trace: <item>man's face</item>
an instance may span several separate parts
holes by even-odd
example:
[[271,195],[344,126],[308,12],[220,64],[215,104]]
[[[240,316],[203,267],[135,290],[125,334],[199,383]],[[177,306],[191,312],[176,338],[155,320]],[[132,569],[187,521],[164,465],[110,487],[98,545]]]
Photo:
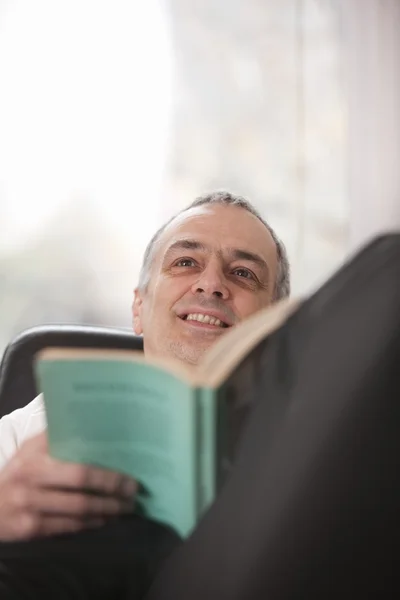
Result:
[[136,290],[133,307],[134,327],[135,333],[144,337],[144,351],[147,356],[166,356],[178,359],[190,364],[196,364],[206,350],[228,329],[256,311],[272,302],[277,270],[277,257],[276,246],[269,232],[259,219],[240,207],[219,205],[206,205],[185,211],[170,223],[161,235],[153,250],[149,284],[145,290]]

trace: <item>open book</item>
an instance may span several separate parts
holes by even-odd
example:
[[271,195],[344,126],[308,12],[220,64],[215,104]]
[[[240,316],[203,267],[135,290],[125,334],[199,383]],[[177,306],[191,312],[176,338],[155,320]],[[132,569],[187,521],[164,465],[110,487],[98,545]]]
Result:
[[296,308],[298,303],[286,300],[260,311],[225,333],[205,355],[198,366],[190,368],[177,362],[146,359],[142,352],[111,349],[47,348],[36,355],[35,371],[38,387],[43,394],[47,418],[50,453],[55,457],[67,461],[97,465],[129,474],[140,482],[142,491],[138,498],[139,507],[146,516],[169,525],[184,537],[188,535],[213,499],[229,473],[237,440],[248,408],[254,364],[269,335],[281,325]]

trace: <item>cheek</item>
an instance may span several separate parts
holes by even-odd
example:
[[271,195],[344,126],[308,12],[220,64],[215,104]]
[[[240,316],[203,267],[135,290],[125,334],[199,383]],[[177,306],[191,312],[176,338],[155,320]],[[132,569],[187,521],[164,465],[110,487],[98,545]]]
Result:
[[172,309],[177,302],[190,291],[192,283],[189,277],[182,277],[175,277],[177,278],[170,277],[166,277],[161,280],[158,285],[154,295],[156,305],[158,309]]
[[171,303],[171,291],[168,286],[160,283],[152,291],[143,307],[142,314],[142,319],[144,327],[154,329],[154,324],[158,323],[156,328],[160,328],[166,321],[174,302]]
[[236,312],[240,317],[244,318],[249,316],[253,314],[259,310],[271,304],[271,294],[268,292],[263,292],[265,293],[254,295],[255,294],[244,295],[236,299],[235,306]]

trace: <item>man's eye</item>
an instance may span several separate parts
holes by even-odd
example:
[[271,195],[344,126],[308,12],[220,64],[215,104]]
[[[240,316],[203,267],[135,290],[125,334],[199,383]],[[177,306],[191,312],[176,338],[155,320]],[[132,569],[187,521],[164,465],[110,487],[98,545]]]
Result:
[[182,258],[175,262],[174,266],[183,267],[191,267],[195,266],[195,262],[193,259],[187,258]]
[[243,268],[239,268],[234,271],[234,273],[237,275],[242,278],[250,279],[254,279],[255,278],[253,274],[250,270]]

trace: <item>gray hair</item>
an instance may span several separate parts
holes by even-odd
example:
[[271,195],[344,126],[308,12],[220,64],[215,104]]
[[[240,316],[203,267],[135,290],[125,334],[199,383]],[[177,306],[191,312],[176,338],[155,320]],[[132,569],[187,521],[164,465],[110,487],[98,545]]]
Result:
[[154,247],[163,232],[166,228],[176,217],[190,209],[205,205],[217,205],[236,206],[247,211],[260,220],[269,232],[275,243],[276,247],[278,264],[274,295],[274,302],[290,296],[290,266],[286,249],[282,241],[278,237],[270,225],[262,218],[260,214],[249,201],[240,196],[223,191],[218,191],[198,197],[188,206],[175,215],[160,228],[153,236],[146,248],[139,277],[139,289],[145,289],[150,279],[150,270]]

